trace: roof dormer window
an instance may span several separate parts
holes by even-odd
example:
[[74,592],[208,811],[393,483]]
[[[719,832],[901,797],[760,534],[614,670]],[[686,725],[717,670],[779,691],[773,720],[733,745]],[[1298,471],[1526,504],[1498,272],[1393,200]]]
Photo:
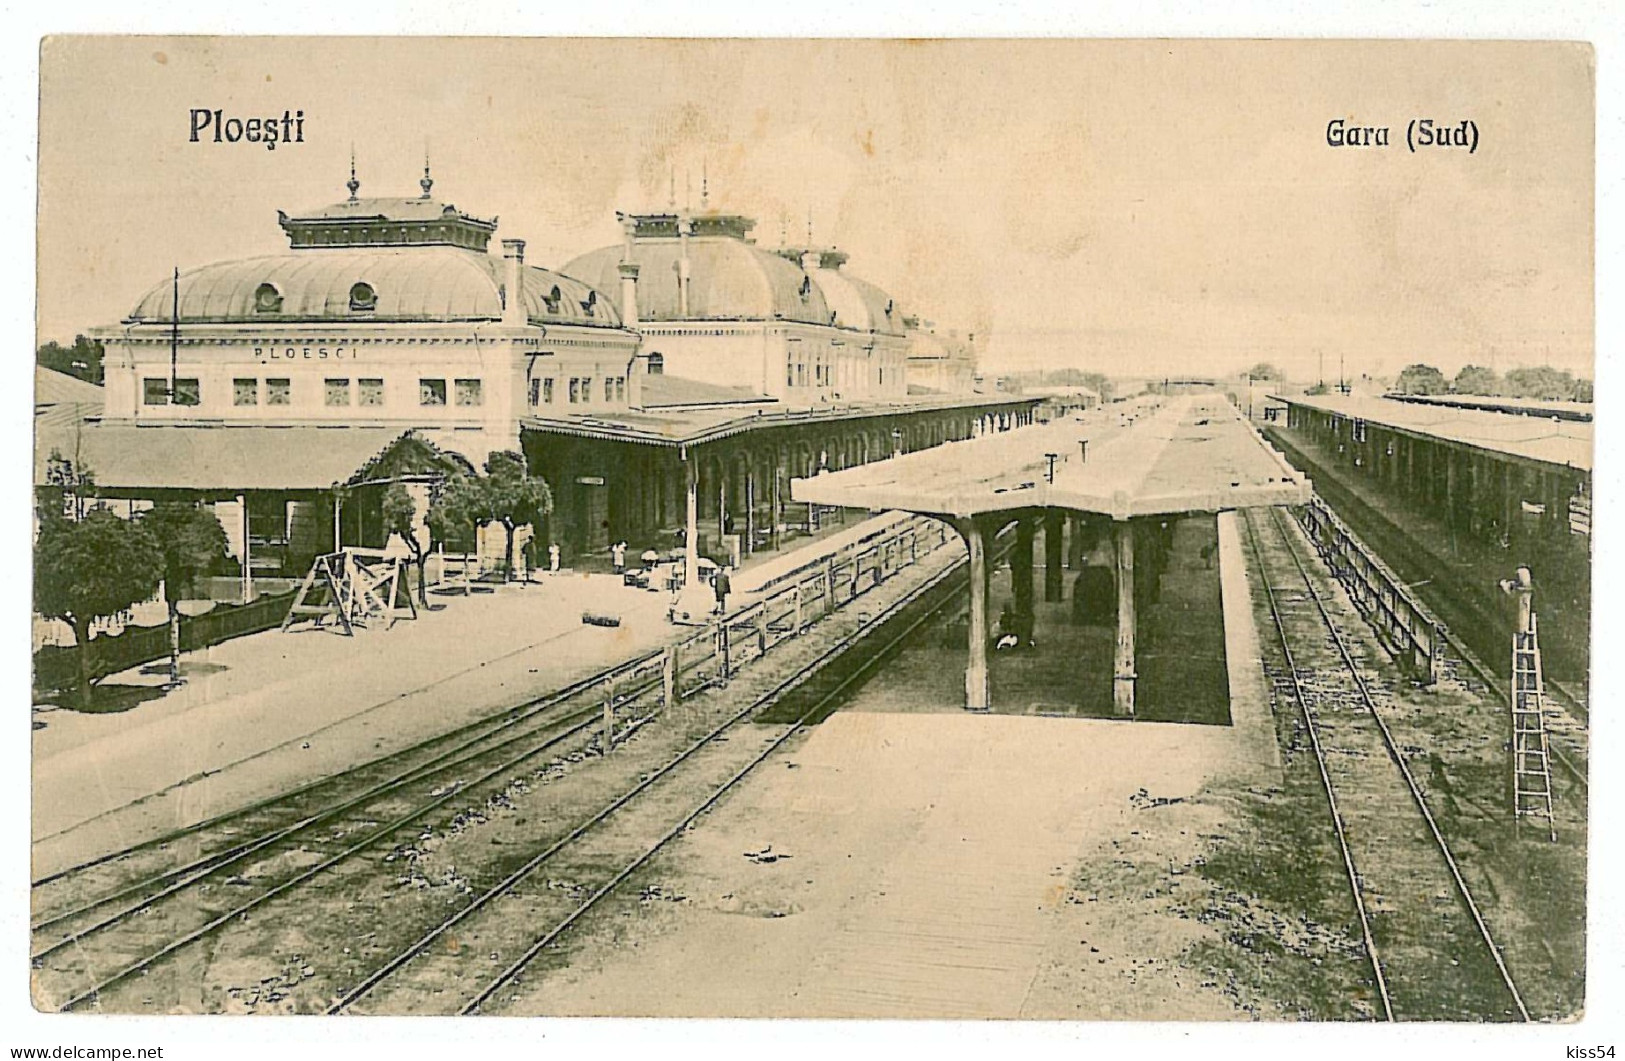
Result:
[[596,291],[589,291],[586,299],[581,301],[580,304],[585,314],[590,317],[595,316],[596,300]]
[[559,313],[562,294],[560,287],[554,284],[549,294],[542,296],[549,314],[556,315]]
[[349,294],[349,307],[352,312],[371,312],[377,309],[377,295],[375,289],[369,284],[365,282],[358,282],[351,287]]
[[283,298],[276,286],[270,283],[261,283],[255,291],[254,303],[255,313],[281,313],[283,304]]

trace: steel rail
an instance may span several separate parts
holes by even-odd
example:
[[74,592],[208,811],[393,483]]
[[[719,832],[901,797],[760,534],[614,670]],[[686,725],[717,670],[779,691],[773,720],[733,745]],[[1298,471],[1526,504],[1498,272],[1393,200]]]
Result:
[[[158,950],[134,961],[72,996],[58,1006],[59,1012],[68,1012],[99,996],[105,990],[152,966],[156,962],[212,934],[230,922],[373,846],[381,839],[413,822],[472,788],[485,783],[525,761],[576,735],[599,725],[600,708],[583,708],[564,731],[494,768],[467,785],[457,787],[370,832],[360,840],[296,874],[287,880],[215,917],[203,925],[171,941]],[[78,941],[80,937],[72,937],[49,949],[51,953]],[[208,871],[174,890],[178,890],[213,871]]]
[[1279,611],[1274,588],[1269,580],[1262,551],[1252,517],[1249,513],[1244,519],[1253,553],[1257,561],[1260,581],[1263,586],[1290,677],[1294,696],[1309,737],[1333,823],[1334,831],[1360,925],[1364,948],[1373,973],[1385,1020],[1392,1023],[1395,1019],[1385,977],[1346,832],[1346,826],[1339,807],[1316,726],[1308,708],[1308,698],[1302,686],[1297,665],[1290,647],[1284,619]]
[[[168,845],[331,785],[392,759],[403,758],[475,730],[481,733],[377,783],[358,798],[388,790],[389,786],[406,784],[445,767],[448,760],[503,731],[534,719],[536,715],[614,679],[617,675],[643,668],[660,658],[664,650],[655,650],[588,675],[551,693],[517,704],[371,761],[245,805],[38,878],[30,884],[35,889],[86,870],[157,847]],[[31,931],[36,931],[160,882],[257,849],[259,841],[278,838],[268,833],[201,857],[186,865],[171,868],[78,907],[31,924]],[[815,577],[785,586],[734,613],[729,622],[756,609],[764,610]],[[869,550],[922,533],[922,526],[911,524],[880,532],[881,540]],[[851,543],[827,555],[831,558],[850,560]],[[794,572],[802,575],[825,562],[821,556]],[[303,819],[281,829],[307,828],[312,822]],[[527,651],[544,643],[546,639],[516,651]],[[937,545],[920,554],[927,557]],[[920,555],[898,569],[918,561]],[[704,637],[702,632],[688,641]]]
[[[1447,640],[1458,656],[1475,674],[1482,683],[1506,706],[1511,707],[1510,679],[1498,675],[1451,632],[1446,631]],[[1552,738],[1561,735],[1548,731],[1548,749],[1553,756],[1585,791],[1589,793],[1588,779],[1585,772],[1575,765]]]
[[[726,732],[803,683],[824,668],[832,656],[855,643],[965,566],[964,560],[954,562],[836,644],[830,651],[800,668],[702,736],[653,773],[644,776],[638,784],[615,799],[443,921],[337,998],[326,1011],[330,1015],[342,1013],[427,949],[446,932],[511,891],[514,886],[674,770]],[[821,696],[818,706],[822,707],[830,698]],[[799,721],[789,732],[795,732],[803,724]],[[946,602],[926,614],[935,614]],[[783,744],[780,738],[769,749]],[[556,938],[556,931],[543,939]],[[625,870],[615,881],[624,880]]]
[[668,844],[684,832],[742,780],[775,753],[791,738],[807,726],[809,720],[839,696],[880,658],[943,609],[949,603],[945,601],[915,619],[900,633],[841,680],[834,689],[823,695],[785,731],[694,808],[678,823],[660,837],[522,954],[460,1010],[459,1016],[475,1015],[486,1001],[510,982],[538,955],[553,943],[590,910],[615,890]]
[[1281,535],[1287,551],[1298,571],[1359,691],[1368,713],[1376,723],[1390,757],[1400,771],[1415,805],[1422,816],[1455,884],[1458,894],[1469,913],[1522,1020],[1529,1023],[1531,1017],[1455,858],[1450,849],[1386,722],[1378,709],[1341,633],[1338,629],[1288,534],[1281,526],[1278,513],[1272,508],[1269,518]]
[[[405,781],[418,771],[432,768],[445,757],[456,754],[504,729],[530,720],[537,714],[572,698],[602,682],[629,664],[624,663],[585,677],[543,696],[532,699],[391,753],[387,756],[318,778],[299,786],[233,809],[46,875],[31,882],[31,888],[38,888],[69,876],[154,848],[178,842],[198,833],[267,809],[335,783],[362,771],[375,768],[388,759],[404,757],[473,730],[489,727],[485,731],[448,750],[377,783],[379,787]],[[641,664],[649,662],[659,654],[653,653],[630,663]],[[218,854],[230,855],[230,850]]]

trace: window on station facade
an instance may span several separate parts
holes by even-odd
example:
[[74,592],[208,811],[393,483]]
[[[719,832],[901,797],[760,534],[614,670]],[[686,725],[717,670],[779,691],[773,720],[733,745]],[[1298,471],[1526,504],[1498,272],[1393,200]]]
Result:
[[235,378],[233,382],[233,404],[237,406],[254,406],[259,404],[259,382],[257,378]]
[[464,407],[480,406],[483,402],[482,379],[455,379],[455,399],[456,405]]
[[200,404],[200,384],[197,378],[177,378],[174,382],[174,404],[181,406],[196,406]]
[[377,305],[377,295],[375,289],[369,284],[365,282],[357,282],[350,290],[350,308],[352,312],[370,312],[375,310]]
[[542,400],[543,404],[552,404],[554,400],[554,385],[555,381],[551,376],[542,380]]
[[625,395],[626,377],[617,377],[615,388],[615,401],[620,402],[625,402]]
[[1360,443],[1366,442],[1366,422],[1362,419],[1357,419],[1352,420],[1351,434],[1354,441]]
[[168,405],[169,399],[168,378],[156,378],[148,377],[143,379],[143,404],[151,406]]
[[447,402],[447,392],[445,379],[420,378],[420,406],[445,406]]
[[254,306],[256,313],[281,313],[283,304],[283,298],[277,288],[272,283],[263,283],[256,288]]
[[266,379],[266,406],[286,406],[291,404],[291,380],[286,378]]
[[384,379],[370,378],[358,379],[358,404],[362,406],[375,407],[384,405]]
[[325,405],[330,406],[347,406],[351,404],[351,395],[350,380],[346,378],[327,378],[324,382]]
[[540,388],[541,380],[536,378],[529,379],[528,392],[528,402],[529,406],[534,407],[539,404],[540,396]]
[[604,385],[604,402],[613,402],[615,394],[615,379],[610,377],[605,377],[603,381]]

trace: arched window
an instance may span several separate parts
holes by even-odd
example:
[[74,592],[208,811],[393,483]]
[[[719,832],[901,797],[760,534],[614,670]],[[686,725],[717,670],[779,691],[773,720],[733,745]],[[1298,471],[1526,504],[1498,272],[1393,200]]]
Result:
[[255,290],[254,308],[257,313],[280,313],[282,309],[283,299],[278,289],[272,283],[263,283]]
[[358,282],[352,286],[349,293],[350,309],[354,312],[371,312],[375,310],[377,305],[377,295],[375,289],[369,284],[365,282]]
[[663,375],[664,371],[664,358],[662,353],[655,352],[648,355],[647,361],[648,371],[648,375]]

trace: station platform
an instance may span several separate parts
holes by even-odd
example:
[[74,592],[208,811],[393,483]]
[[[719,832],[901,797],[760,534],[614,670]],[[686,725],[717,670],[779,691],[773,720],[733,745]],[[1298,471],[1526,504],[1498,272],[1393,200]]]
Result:
[[[182,656],[183,686],[166,691],[167,661],[105,678],[131,706],[122,712],[83,713],[66,708],[34,709],[31,826],[36,876],[262,799],[401,749],[692,635],[693,627],[674,627],[665,619],[670,595],[623,586],[620,576],[563,571],[532,582],[480,587],[475,593],[430,594],[435,610],[351,637],[306,626],[242,637]],[[845,533],[890,526],[896,517],[849,518],[847,524],[777,556],[780,562],[807,563]],[[616,612],[620,627],[585,626],[580,617],[586,610]],[[748,606],[754,595],[743,591],[730,598],[730,608]]]

